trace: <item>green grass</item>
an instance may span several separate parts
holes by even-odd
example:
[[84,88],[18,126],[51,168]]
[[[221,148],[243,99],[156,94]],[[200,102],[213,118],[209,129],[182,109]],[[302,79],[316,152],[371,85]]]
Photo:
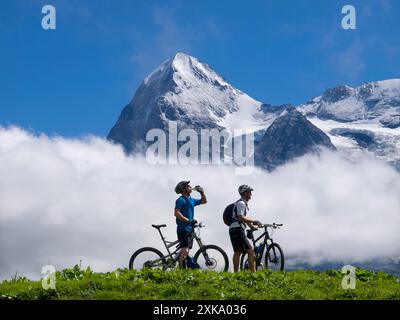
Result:
[[174,299],[228,300],[233,299],[244,300],[285,299],[389,299],[400,300],[400,283],[396,277],[380,272],[374,272],[358,269],[356,273],[356,289],[343,289],[341,285],[343,276],[340,271],[332,270],[324,272],[304,270],[288,272],[259,271],[254,274],[243,272],[235,274],[231,273],[217,273],[209,271],[187,270],[162,271],[154,270],[130,271],[126,269],[119,269],[115,272],[105,273],[94,273],[89,268],[84,271],[77,266],[72,269],[67,269],[56,273],[56,289],[43,290],[41,281],[33,281],[23,278],[4,281],[0,283],[0,299],[131,299]]

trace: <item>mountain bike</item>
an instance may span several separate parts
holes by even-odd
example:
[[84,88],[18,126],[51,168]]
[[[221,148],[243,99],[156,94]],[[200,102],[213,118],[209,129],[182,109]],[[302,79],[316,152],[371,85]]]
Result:
[[[165,255],[157,249],[152,247],[145,247],[137,250],[131,257],[129,263],[129,269],[136,269],[149,268],[165,270],[174,269],[179,266],[180,245],[178,240],[174,241],[167,241],[160,229],[167,226],[164,224],[162,225],[151,225],[159,232],[162,241],[167,251]],[[223,249],[215,245],[204,245],[202,240],[200,237],[200,229],[205,226],[201,223],[197,223],[194,225],[194,229],[189,236],[189,242],[196,240],[199,248],[193,257],[193,260],[203,269],[217,271],[228,271],[229,265],[229,261],[227,256]],[[175,249],[171,248],[175,246]]]
[[[280,224],[272,223],[274,224],[262,224],[258,227],[264,228],[264,232],[256,239],[254,239],[254,234],[253,234],[256,229],[247,229],[247,237],[252,240],[255,253],[256,267],[257,270],[263,269],[280,270],[280,271],[284,270],[284,256],[283,251],[279,244],[275,243],[271,237],[274,229],[278,229],[284,225]],[[240,264],[241,269],[248,269],[249,267],[247,256],[247,253],[242,254]],[[264,252],[266,251],[264,261],[263,263]],[[271,228],[271,232],[269,232],[268,228]],[[258,241],[260,243],[257,245]]]

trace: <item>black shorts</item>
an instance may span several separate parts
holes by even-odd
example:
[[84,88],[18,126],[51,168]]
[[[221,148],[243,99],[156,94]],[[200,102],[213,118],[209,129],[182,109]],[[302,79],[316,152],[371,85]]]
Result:
[[191,249],[193,245],[193,239],[189,239],[192,232],[189,232],[185,230],[177,229],[177,234],[179,243],[181,248],[185,248],[187,247]]
[[234,253],[239,251],[243,253],[245,253],[247,250],[252,248],[252,247],[249,241],[245,235],[244,231],[242,227],[238,227],[234,228],[229,228],[229,233]]

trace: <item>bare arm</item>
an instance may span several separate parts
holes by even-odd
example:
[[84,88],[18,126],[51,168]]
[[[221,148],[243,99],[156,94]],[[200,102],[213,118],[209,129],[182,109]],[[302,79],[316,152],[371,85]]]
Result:
[[258,221],[247,216],[245,216],[245,208],[243,203],[239,202],[237,204],[237,219],[242,223],[247,224],[250,228],[254,229],[254,225],[252,224],[259,224],[259,221]]
[[245,223],[250,227],[252,222],[256,221],[252,219],[241,215],[239,215],[238,218],[239,221]]
[[258,223],[259,225],[260,223],[258,220],[252,219],[251,218],[240,215],[239,214],[238,219],[239,221],[244,223],[248,225],[248,227],[253,229],[257,227],[256,226],[258,227]]
[[207,199],[205,193],[204,192],[200,192],[201,198],[201,204],[206,204],[207,203]]

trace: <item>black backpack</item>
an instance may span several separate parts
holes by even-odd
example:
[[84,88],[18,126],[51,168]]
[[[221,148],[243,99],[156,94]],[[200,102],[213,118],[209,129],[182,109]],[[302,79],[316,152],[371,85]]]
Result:
[[226,207],[223,213],[223,220],[226,225],[229,226],[235,221],[237,221],[237,219],[233,218],[233,213],[234,209],[236,214],[236,208],[235,206],[236,202],[231,204]]

